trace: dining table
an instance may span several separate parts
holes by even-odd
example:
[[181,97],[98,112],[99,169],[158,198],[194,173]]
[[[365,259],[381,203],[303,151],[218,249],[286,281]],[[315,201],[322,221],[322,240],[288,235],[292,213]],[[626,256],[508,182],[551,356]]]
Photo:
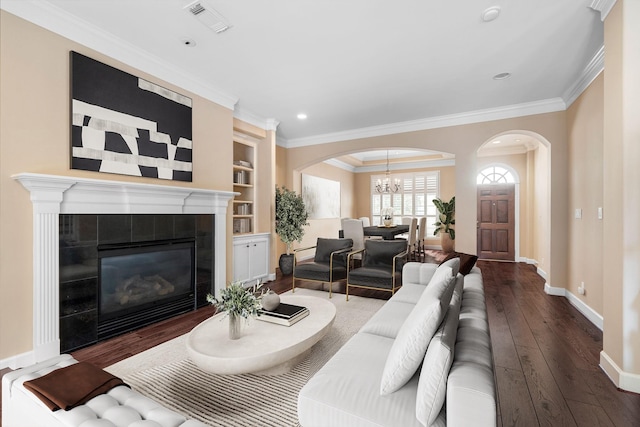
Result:
[[377,226],[373,226],[363,227],[364,235],[367,236],[377,236],[381,237],[385,240],[390,240],[394,239],[401,234],[408,233],[409,229],[409,225],[405,225],[399,224],[400,225],[386,226],[381,225]]

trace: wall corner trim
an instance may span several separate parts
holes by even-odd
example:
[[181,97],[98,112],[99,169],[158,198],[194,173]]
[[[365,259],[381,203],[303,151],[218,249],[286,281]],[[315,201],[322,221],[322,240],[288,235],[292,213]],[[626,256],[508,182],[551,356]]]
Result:
[[640,375],[623,371],[612,358],[608,356],[604,350],[600,352],[600,367],[616,386],[620,389],[636,393],[640,393]]

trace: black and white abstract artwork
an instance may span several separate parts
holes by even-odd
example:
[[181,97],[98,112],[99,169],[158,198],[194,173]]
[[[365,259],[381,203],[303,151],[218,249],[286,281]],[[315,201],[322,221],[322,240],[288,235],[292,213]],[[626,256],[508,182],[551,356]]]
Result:
[[192,182],[192,99],[97,61],[75,52],[71,52],[72,94],[71,168],[93,171]]

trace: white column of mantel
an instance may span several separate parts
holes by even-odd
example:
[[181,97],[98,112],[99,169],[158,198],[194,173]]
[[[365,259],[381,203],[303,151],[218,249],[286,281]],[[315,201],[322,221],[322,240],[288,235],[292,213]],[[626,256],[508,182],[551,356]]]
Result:
[[18,179],[24,187],[30,191],[30,197],[33,204],[33,348],[34,362],[39,362],[60,354],[59,319],[59,214],[64,192],[71,187],[72,183],[56,182],[43,182],[25,177],[25,179]]

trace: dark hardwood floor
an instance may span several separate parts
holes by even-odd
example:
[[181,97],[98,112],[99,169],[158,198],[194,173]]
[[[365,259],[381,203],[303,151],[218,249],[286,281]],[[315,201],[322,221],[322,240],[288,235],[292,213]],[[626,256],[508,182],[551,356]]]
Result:
[[[478,261],[483,274],[486,300],[492,341],[498,399],[499,426],[640,426],[640,395],[618,390],[597,365],[602,347],[602,333],[563,298],[548,296],[543,291],[544,281],[536,272],[534,266],[518,263]],[[213,307],[207,307],[74,352],[73,356],[79,360],[89,361],[100,367],[105,367],[189,331],[200,322],[213,314]],[[278,277],[266,286],[279,293],[289,290],[291,286],[291,277]],[[352,293],[375,298],[389,299],[390,293],[362,290],[357,290]],[[343,298],[344,284],[333,284],[334,298]],[[320,289],[320,283],[302,282],[302,287]]]

